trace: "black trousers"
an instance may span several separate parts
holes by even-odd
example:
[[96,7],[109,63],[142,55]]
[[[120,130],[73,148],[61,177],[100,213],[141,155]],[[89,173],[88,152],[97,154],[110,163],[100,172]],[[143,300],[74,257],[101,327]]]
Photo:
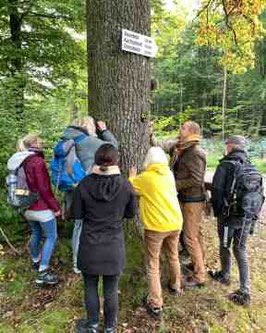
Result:
[[[118,289],[119,275],[111,275],[113,276],[104,275],[103,278],[104,307],[104,326],[107,328],[115,326],[117,322],[118,306]],[[83,273],[84,282],[85,300],[85,306],[87,311],[89,323],[90,325],[98,323],[100,307],[100,302],[99,298],[98,289],[99,275],[91,275]]]
[[231,272],[231,248],[233,243],[233,252],[238,266],[240,282],[240,291],[249,294],[251,288],[250,283],[249,268],[247,255],[246,248],[247,239],[250,231],[250,223],[245,224],[242,228],[232,228],[220,220],[218,223],[218,233],[220,241],[220,254],[222,273],[225,278],[229,279]]

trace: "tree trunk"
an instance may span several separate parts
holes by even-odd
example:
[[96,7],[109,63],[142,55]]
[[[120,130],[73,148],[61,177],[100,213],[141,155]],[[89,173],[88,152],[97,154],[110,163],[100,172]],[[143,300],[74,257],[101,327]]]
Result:
[[150,87],[150,58],[122,51],[121,46],[122,28],[150,36],[150,13],[149,0],[136,0],[132,1],[124,0],[87,0],[87,23],[88,55],[88,69],[89,113],[97,120],[104,120],[116,136],[119,142],[119,146],[123,171],[127,171],[128,167],[133,164],[141,166],[144,156],[149,146],[147,121],[142,116],[148,114],[149,107],[148,98]]
[[24,93],[26,85],[24,75],[24,62],[22,54],[22,19],[18,9],[19,4],[17,0],[8,0],[9,20],[10,31],[11,37],[12,46],[14,51],[15,57],[14,55],[11,61],[11,71],[13,78],[14,84],[13,82],[14,102],[14,108],[18,121],[21,122],[20,126],[23,130],[24,126],[23,118],[24,102]]
[[224,74],[223,89],[222,106],[222,138],[224,142],[225,136],[225,129],[226,111],[226,99],[227,81],[227,70],[225,66],[224,69]]

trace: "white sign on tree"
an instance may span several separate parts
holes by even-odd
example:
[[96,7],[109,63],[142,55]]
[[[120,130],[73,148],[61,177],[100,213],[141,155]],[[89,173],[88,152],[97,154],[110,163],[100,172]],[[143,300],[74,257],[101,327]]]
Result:
[[158,46],[156,44],[154,39],[150,37],[131,31],[130,30],[122,29],[122,50],[138,54],[149,57],[155,57],[156,54],[158,50]]

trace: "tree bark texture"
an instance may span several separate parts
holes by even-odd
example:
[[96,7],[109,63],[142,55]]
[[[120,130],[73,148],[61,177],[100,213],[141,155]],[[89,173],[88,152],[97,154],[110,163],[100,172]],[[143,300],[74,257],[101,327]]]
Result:
[[18,8],[20,3],[16,0],[8,0],[9,24],[10,27],[11,43],[13,47],[13,53],[11,59],[11,64],[10,68],[14,81],[14,85],[13,89],[14,95],[14,107],[17,118],[20,124],[22,131],[25,126],[23,117],[24,105],[24,101],[25,87],[26,85],[25,80],[23,77],[25,68],[24,67],[24,58],[22,52],[22,26],[23,22],[22,19],[23,17]]
[[97,120],[103,120],[118,139],[123,171],[127,171],[128,167],[134,164],[140,166],[149,146],[147,121],[142,119],[143,114],[147,115],[149,110],[148,98],[150,87],[150,58],[126,52],[121,50],[122,28],[150,36],[150,13],[149,0],[96,0],[87,0],[87,29],[88,51],[88,71],[89,113]]

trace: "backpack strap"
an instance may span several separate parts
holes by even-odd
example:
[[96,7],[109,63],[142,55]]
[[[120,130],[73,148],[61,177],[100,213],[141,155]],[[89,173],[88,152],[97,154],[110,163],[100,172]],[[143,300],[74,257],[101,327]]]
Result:
[[[226,163],[228,163],[234,166],[233,179],[230,187],[229,194],[229,201],[232,200],[232,199],[234,195],[236,183],[236,174],[237,166],[241,165],[242,164],[238,161],[229,160],[225,160],[221,162],[221,164]],[[223,216],[227,217],[229,216],[230,206],[230,201],[229,203],[227,199],[224,195],[223,199],[224,203],[223,212]]]

